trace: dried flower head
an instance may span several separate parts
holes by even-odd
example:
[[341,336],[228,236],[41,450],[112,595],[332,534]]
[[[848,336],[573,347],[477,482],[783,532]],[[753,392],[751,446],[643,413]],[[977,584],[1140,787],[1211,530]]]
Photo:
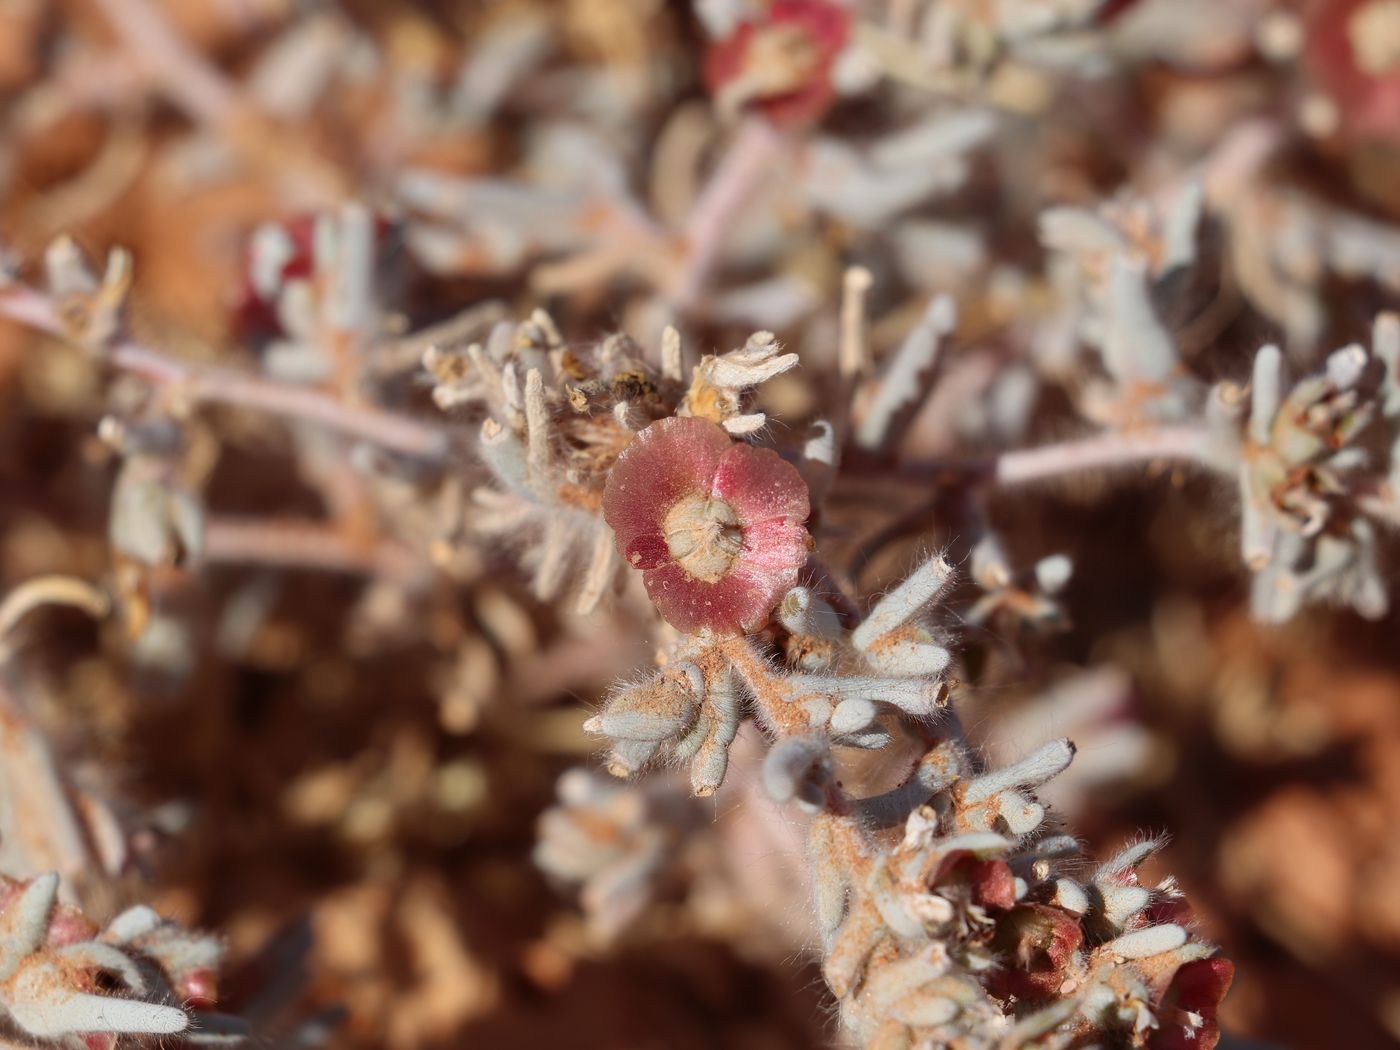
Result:
[[629,565],[642,570],[647,591],[663,617],[684,633],[706,628],[726,633],[752,630],[762,625],[781,596],[795,584],[809,548],[804,523],[809,513],[808,491],[797,470],[770,450],[734,442],[721,426],[693,416],[663,419],[640,431],[612,468],[604,493],[604,515],[616,534],[617,548]]

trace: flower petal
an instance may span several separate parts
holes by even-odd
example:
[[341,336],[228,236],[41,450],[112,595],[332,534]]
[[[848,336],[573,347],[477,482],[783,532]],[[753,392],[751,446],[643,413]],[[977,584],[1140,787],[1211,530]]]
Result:
[[760,573],[752,573],[741,563],[735,567],[729,578],[744,581],[751,589],[751,612],[741,621],[741,627],[747,632],[762,627],[780,600],[798,581],[800,566],[791,566],[778,572],[767,571]]
[[[655,563],[652,544],[639,545],[639,540],[653,535],[659,538],[662,521],[675,502],[688,493],[708,491],[720,459],[734,443],[719,425],[697,417],[674,417],[658,421],[639,432],[610,469],[602,504],[605,518],[615,532],[619,552],[631,563],[643,568]],[[641,562],[631,561],[633,553],[641,554]]]
[[734,572],[713,583],[705,583],[690,576],[677,564],[669,563],[645,572],[644,581],[650,598],[665,620],[684,633],[706,628],[725,633],[738,633],[762,623],[776,602],[776,598],[765,585],[767,579]]
[[804,522],[810,513],[808,490],[798,471],[774,451],[736,443],[720,458],[714,477],[712,493],[730,505],[745,528],[754,523],[780,518],[799,523]]
[[660,532],[646,532],[637,534],[625,547],[619,539],[620,552],[628,565],[641,570],[653,569],[671,561],[672,557],[664,537]]
[[735,570],[776,574],[793,569],[793,580],[786,585],[790,588],[795,582],[796,571],[805,564],[809,553],[807,530],[799,523],[779,518],[746,525],[743,531],[743,547]]
[[1177,969],[1163,998],[1163,1005],[1197,1015],[1201,1022],[1199,1026],[1187,1026],[1177,1023],[1164,1024],[1150,1036],[1148,1043],[1150,1050],[1214,1050],[1221,1038],[1217,1018],[1218,1010],[1233,980],[1234,966],[1229,960],[1218,957],[1189,961]]

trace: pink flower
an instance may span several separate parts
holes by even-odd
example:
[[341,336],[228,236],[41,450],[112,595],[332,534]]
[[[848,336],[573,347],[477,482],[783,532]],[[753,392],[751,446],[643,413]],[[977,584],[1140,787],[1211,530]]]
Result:
[[1387,17],[1384,4],[1375,0],[1312,0],[1303,59],[1312,76],[1336,104],[1342,124],[1360,138],[1393,139],[1400,135],[1400,58],[1395,53],[1393,38],[1387,36]]
[[715,43],[706,56],[704,72],[707,86],[722,106],[754,106],[775,124],[788,127],[805,125],[819,120],[833,101],[832,68],[849,35],[850,15],[843,7],[825,0],[775,0],[762,17],[741,23],[730,35]]
[[684,633],[706,628],[729,633],[750,631],[762,626],[779,599],[795,584],[809,548],[804,523],[809,513],[808,491],[797,470],[772,451],[734,442],[720,426],[695,416],[661,419],[637,434],[610,471],[603,498],[604,517],[615,532],[618,549],[629,564],[643,571],[647,592],[663,617]]

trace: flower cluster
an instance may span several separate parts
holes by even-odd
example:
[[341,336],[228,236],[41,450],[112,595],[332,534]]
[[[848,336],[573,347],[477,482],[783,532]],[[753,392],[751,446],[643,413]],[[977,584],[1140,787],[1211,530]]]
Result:
[[1175,338],[1159,317],[1153,303],[1170,277],[1179,277],[1197,261],[1197,239],[1204,201],[1201,184],[1187,181],[1164,207],[1133,199],[1112,202],[1094,211],[1068,206],[1049,208],[1039,216],[1040,241],[1053,253],[1049,277],[1063,290],[1058,314],[1035,335],[1036,353],[1043,369],[1064,373],[1079,342],[1096,350],[1103,373],[1083,383],[1079,411],[1088,420],[1120,427],[1149,420],[1167,422],[1184,418],[1199,408],[1203,393],[1201,384],[1185,370]]
[[1076,878],[1078,846],[1073,838],[1048,831],[1046,812],[1034,799],[1033,790],[1068,766],[1075,749],[1065,740],[1049,743],[1010,767],[978,773],[955,740],[943,740],[926,753],[907,783],[893,792],[908,817],[889,824],[888,797],[847,800],[828,782],[828,807],[813,820],[811,836],[814,887],[825,952],[824,975],[843,1003],[845,1024],[869,1047],[933,1044],[957,1048],[1061,1046],[1106,1040],[1151,1047],[1214,1047],[1220,1033],[1214,1017],[1232,977],[1232,967],[1175,920],[1184,903],[1170,880],[1154,888],[1141,885],[1136,868],[1162,843],[1149,839],[1100,864],[1088,879]]
[[985,593],[967,610],[964,618],[969,624],[979,625],[1001,620],[1035,629],[1051,629],[1065,625],[1066,613],[1055,598],[1069,582],[1073,567],[1069,558],[1062,554],[1049,555],[1036,562],[1027,573],[1014,572],[996,536],[988,534],[972,551],[970,575]]
[[806,586],[788,590],[776,613],[785,659],[775,662],[763,640],[707,626],[681,637],[668,654],[665,666],[651,678],[619,690],[586,727],[613,739],[612,769],[620,774],[630,773],[659,758],[689,761],[694,792],[708,796],[721,785],[728,765],[728,751],[743,717],[751,712],[780,743],[767,760],[765,778],[783,802],[800,789],[802,768],[811,761],[824,761],[825,740],[873,750],[890,742],[889,729],[880,723],[881,713],[893,707],[919,719],[933,715],[947,699],[940,677],[951,657],[916,617],[947,581],[951,570],[941,559],[934,559],[889,596],[852,632],[843,628],[833,607]]

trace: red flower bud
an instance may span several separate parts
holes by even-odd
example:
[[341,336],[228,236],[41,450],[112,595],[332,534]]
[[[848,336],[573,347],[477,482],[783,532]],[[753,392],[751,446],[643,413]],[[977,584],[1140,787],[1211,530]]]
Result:
[[1148,1040],[1149,1050],[1214,1050],[1221,1036],[1216,1014],[1233,980],[1234,965],[1225,958],[1215,957],[1187,962],[1177,969],[1162,1000],[1161,1013],[1175,1015],[1177,1019],[1164,1021]]
[[1006,862],[998,859],[980,860],[970,853],[960,850],[944,856],[933,881],[934,885],[960,884],[969,887],[973,904],[1001,911],[1015,905],[1015,878]]
[[175,992],[183,998],[188,1006],[206,1009],[214,1007],[217,1002],[217,974],[211,969],[203,968],[177,975]]

